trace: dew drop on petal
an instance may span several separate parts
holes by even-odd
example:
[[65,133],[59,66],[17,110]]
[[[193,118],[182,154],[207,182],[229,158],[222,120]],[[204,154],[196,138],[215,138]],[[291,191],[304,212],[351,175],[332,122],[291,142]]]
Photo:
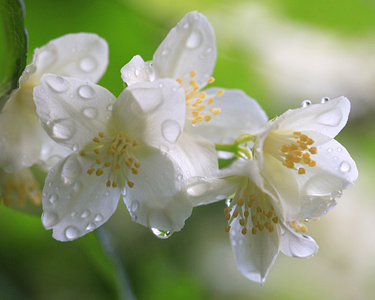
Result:
[[340,170],[342,173],[346,173],[350,171],[351,169],[351,167],[349,163],[345,161],[343,161],[340,165]]
[[339,190],[331,192],[331,196],[333,199],[337,198],[341,198],[343,194],[343,191],[342,190]]
[[165,230],[160,230],[155,228],[151,228],[152,233],[157,237],[161,239],[166,239],[170,237],[173,233],[173,232]]
[[50,87],[56,92],[58,93],[62,93],[68,90],[69,88],[69,84],[65,79],[60,76],[55,76],[57,77],[45,77],[45,80]]
[[161,54],[164,56],[168,55],[170,53],[170,49],[169,48],[165,48],[163,49]]
[[337,150],[337,152],[341,152],[342,150],[342,148],[338,147]]
[[330,153],[334,150],[332,148],[328,148],[327,151],[328,152]]
[[192,31],[188,38],[187,38],[186,42],[186,46],[189,48],[196,48],[200,46],[203,40],[203,37],[201,32],[197,31]]
[[123,197],[125,197],[127,193],[127,191],[126,187],[125,187],[121,189],[121,193]]
[[135,67],[134,73],[136,77],[140,76],[141,72],[140,69],[136,68]]
[[329,97],[325,97],[321,98],[321,102],[320,100],[321,103],[325,103],[331,100],[330,99]]
[[306,100],[302,101],[301,105],[302,107],[306,107],[312,104],[313,103],[309,100]]
[[162,136],[163,136],[165,140],[171,143],[176,143],[178,140],[182,132],[181,128],[179,124],[177,121],[171,120],[167,120],[163,122],[161,128],[162,132]]
[[185,22],[183,26],[184,30],[185,29],[189,28],[189,23],[187,22]]
[[208,54],[212,52],[213,50],[213,49],[209,47],[209,48],[206,49],[206,53]]
[[81,218],[88,218],[91,214],[90,210],[84,210],[81,215]]
[[95,217],[94,221],[96,222],[100,222],[104,220],[104,219],[103,215],[99,214],[98,213]]
[[96,94],[93,88],[88,85],[82,85],[78,90],[78,95],[83,98],[86,99],[91,99],[95,97],[96,95]]
[[79,62],[79,68],[84,72],[91,72],[95,69],[97,68],[97,63],[95,59],[91,57],[84,57],[86,58],[82,58]]
[[89,223],[85,229],[89,231],[91,231],[95,229],[96,227],[94,223]]
[[225,204],[229,207],[231,203],[232,199],[228,198],[225,202]]
[[76,130],[72,121],[67,119],[65,119],[54,122],[52,126],[52,134],[54,138],[61,140],[65,140],[69,139],[75,134]]
[[61,177],[63,181],[65,184],[69,184],[71,183],[81,174],[82,170],[80,165],[76,158],[70,157],[70,158],[66,160],[62,168],[61,175]]
[[52,204],[56,203],[59,199],[59,196],[56,194],[52,194],[48,199],[48,201]]
[[73,226],[68,226],[65,230],[65,235],[67,239],[72,240],[78,237],[79,233],[79,229]]
[[83,186],[82,182],[78,181],[76,181],[73,186],[73,190],[77,193],[81,191]]
[[98,115],[98,111],[97,109],[93,107],[88,107],[90,108],[85,108],[83,111],[84,116],[85,116],[90,119],[93,119],[97,117]]
[[131,204],[131,212],[135,213],[138,209],[139,208],[139,204],[138,201],[135,200],[135,202],[134,200]]
[[177,176],[177,181],[179,182],[183,182],[184,180],[184,179],[183,175],[179,173]]
[[57,214],[53,212],[49,211],[44,211],[41,218],[42,219],[42,223],[44,227],[49,228],[50,228],[57,224],[59,220]]

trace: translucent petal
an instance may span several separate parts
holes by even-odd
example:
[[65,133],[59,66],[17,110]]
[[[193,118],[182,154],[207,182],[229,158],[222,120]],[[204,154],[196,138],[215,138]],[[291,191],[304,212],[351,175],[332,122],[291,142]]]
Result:
[[114,106],[113,111],[113,117],[118,130],[123,131],[134,139],[145,142],[146,144],[167,150],[175,145],[178,141],[182,134],[185,121],[185,112],[186,108],[184,91],[180,89],[176,81],[169,79],[162,79],[151,82],[144,82],[132,85],[122,92]]
[[149,63],[145,63],[141,56],[137,55],[133,57],[131,61],[124,66],[121,70],[121,77],[124,82],[129,86],[135,83],[149,81],[153,81],[154,79],[152,75],[153,70],[150,68]]
[[[18,171],[25,167],[28,167],[36,163],[39,157],[41,140],[39,135],[41,130],[43,131],[34,112],[31,107],[23,105],[21,101],[11,101],[6,104],[3,111],[0,115],[0,129],[1,133],[0,138],[0,167],[11,173]],[[20,96],[17,94],[12,96],[15,97]]]
[[[262,125],[268,121],[267,115],[258,103],[253,99],[248,96],[241,90],[232,90],[224,89],[224,94],[219,97],[215,97],[215,101],[211,106],[215,108],[219,108],[222,110],[219,114],[212,116],[212,119],[208,122],[200,122],[194,126],[189,126],[188,130],[195,134],[203,136],[213,142],[218,143],[226,142],[231,143],[242,134],[248,134],[257,132]],[[211,88],[204,91],[208,94],[214,95],[221,89],[217,88]]]
[[151,228],[155,228],[160,230],[179,231],[183,226],[186,219],[190,216],[192,209],[192,204],[189,200],[186,193],[185,178],[182,177],[178,170],[181,167],[178,165],[164,153],[155,148],[140,145],[134,148],[134,155],[140,163],[139,172],[137,175],[127,174],[130,181],[134,182],[133,188],[127,187],[123,195],[124,201],[134,221]]
[[307,258],[312,256],[318,251],[319,247],[313,238],[307,235],[297,233],[291,228],[287,225],[281,224],[282,230],[281,228],[282,233],[281,237],[280,250],[286,255],[292,257]]
[[167,77],[175,79],[188,76],[190,72],[194,70],[198,74],[194,78],[200,86],[206,82],[213,72],[216,61],[216,45],[214,32],[212,27],[204,15],[196,12],[190,12],[181,19],[175,27],[171,30],[155,52],[153,59],[153,67],[156,74],[156,78],[163,78]]
[[286,129],[302,131],[316,131],[326,135],[332,138],[338,134],[347,122],[350,109],[350,103],[348,99],[342,96],[331,100],[325,103],[314,104],[309,106],[287,111],[283,115],[279,117],[275,123],[279,130],[286,130]]
[[279,229],[277,228],[274,232],[270,233],[268,230],[258,231],[254,236],[249,229],[246,235],[241,234],[242,227],[236,218],[232,223],[232,227],[230,230],[230,237],[231,243],[238,269],[244,276],[253,281],[258,282],[263,284],[268,273],[273,264],[274,263],[279,251],[280,242]]
[[114,128],[111,122],[111,111],[116,99],[109,91],[102,87],[82,80],[54,75],[44,75],[41,81],[41,85],[34,89],[34,98],[37,109],[37,114],[41,123],[48,135],[58,143],[73,150],[83,147],[95,137],[100,132],[111,133]]
[[58,240],[63,241],[70,241],[82,236],[105,223],[114,212],[117,206],[120,195],[120,189],[110,187],[106,187],[106,176],[87,175],[87,171],[93,162],[89,158],[84,158],[75,152],[62,160],[51,169],[48,174],[43,191],[43,196],[42,200],[43,208],[42,220],[43,226],[47,229],[53,229],[53,237]]
[[87,33],[77,33],[73,34],[68,34],[53,40],[44,46],[35,50],[33,60],[31,66],[36,69],[31,79],[36,81],[36,85],[41,76],[45,73],[51,73],[63,76],[72,77],[92,82],[96,82],[103,76],[108,64],[108,46],[106,41],[95,34]]

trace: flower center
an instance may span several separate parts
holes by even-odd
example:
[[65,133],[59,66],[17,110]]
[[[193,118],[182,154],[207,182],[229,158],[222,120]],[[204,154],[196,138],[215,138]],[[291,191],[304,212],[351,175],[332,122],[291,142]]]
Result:
[[272,233],[275,229],[274,224],[277,224],[279,220],[266,194],[264,193],[252,183],[249,181],[245,184],[241,184],[235,196],[228,207],[224,208],[225,217],[229,224],[225,227],[225,231],[228,233],[231,227],[230,225],[234,219],[238,217],[239,223],[243,228],[241,232],[243,235],[247,235],[247,224],[251,219],[252,229],[252,234],[256,234],[258,231],[262,231],[265,229]]
[[[212,108],[211,106],[215,101],[215,97],[219,97],[224,94],[224,90],[220,90],[214,94],[208,94],[205,92],[200,92],[200,87],[194,78],[196,74],[196,71],[191,71],[189,75],[182,79],[178,77],[177,81],[185,88],[186,99],[187,113],[187,118],[193,125],[203,121],[209,122],[212,118],[212,115],[216,115],[220,113],[221,109],[219,108]],[[216,80],[211,76],[204,85],[213,83]]]
[[25,205],[25,202],[28,198],[32,204],[37,205],[41,204],[41,193],[39,189],[39,184],[33,177],[29,170],[24,170],[19,172],[11,174],[7,174],[4,172],[1,180],[2,184],[0,187],[0,200],[2,200],[6,206],[11,206],[14,202],[17,206],[21,207]]
[[137,175],[140,164],[133,154],[132,149],[139,144],[138,142],[125,135],[123,132],[119,132],[117,135],[109,137],[105,136],[103,132],[99,132],[97,137],[93,138],[93,142],[97,144],[92,151],[80,151],[81,156],[91,156],[95,161],[87,172],[89,175],[96,174],[96,176],[101,176],[108,168],[108,179],[106,183],[106,187],[118,187],[118,171],[125,179],[129,187],[132,188],[134,184],[128,177],[128,170],[130,170],[132,174]]
[[290,169],[298,170],[296,171],[301,175],[306,173],[305,166],[312,167],[316,167],[316,162],[310,156],[317,154],[317,148],[313,146],[314,141],[305,134],[303,134],[300,132],[296,131],[291,134],[287,134],[277,133],[273,130],[267,137],[264,143],[264,151],[270,154],[277,159],[282,162],[283,165]]

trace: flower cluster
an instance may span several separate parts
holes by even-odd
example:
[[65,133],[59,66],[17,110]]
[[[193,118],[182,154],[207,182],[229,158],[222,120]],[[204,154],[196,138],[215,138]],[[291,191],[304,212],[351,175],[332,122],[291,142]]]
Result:
[[[37,204],[41,200],[43,207],[42,222],[45,229],[52,229],[54,238],[61,241],[72,241],[99,227],[111,217],[122,197],[133,221],[152,229],[158,236],[164,238],[181,229],[195,206],[228,199],[224,212],[231,243],[239,270],[251,280],[263,283],[279,252],[295,257],[308,257],[314,255],[318,249],[316,242],[306,234],[307,228],[303,223],[323,216],[334,207],[343,190],[352,187],[358,175],[355,163],[346,150],[334,138],[346,124],[350,108],[348,99],[340,97],[288,111],[275,119],[269,120],[259,104],[240,90],[206,87],[216,81],[212,76],[216,60],[215,34],[210,24],[202,14],[190,12],[169,32],[150,61],[145,62],[138,54],[121,69],[121,77],[127,86],[118,97],[96,83],[105,71],[108,61],[107,42],[93,34],[71,34],[52,41],[36,51],[33,59],[20,78],[20,88],[12,94],[0,114],[1,141],[0,168],[0,196],[7,205],[16,204],[21,205],[28,199]],[[48,171],[42,194],[28,168],[36,163]],[[219,170],[218,161],[225,154],[233,157],[233,163]]]

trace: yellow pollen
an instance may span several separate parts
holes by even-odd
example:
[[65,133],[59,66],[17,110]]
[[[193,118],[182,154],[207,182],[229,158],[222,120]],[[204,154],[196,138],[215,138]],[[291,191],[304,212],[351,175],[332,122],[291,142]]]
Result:
[[237,203],[237,205],[242,206],[244,204],[244,200],[241,198]]
[[228,212],[225,217],[226,220],[229,220],[231,216],[230,215]]
[[219,97],[223,95],[224,94],[224,90],[222,89],[220,90],[216,93]]
[[121,166],[119,162],[117,162],[115,167],[118,171],[121,167]]
[[90,169],[86,172],[90,175],[94,173],[95,171],[95,169],[93,168]]
[[181,78],[177,78],[176,80],[180,85],[182,83],[182,79]]
[[296,131],[292,133],[294,134],[292,135],[301,135],[301,132]]
[[103,138],[104,137],[104,133],[103,132],[99,132],[98,136],[99,134],[99,137]]
[[312,145],[314,142],[315,141],[310,138],[308,138],[306,142],[307,145]]
[[108,155],[110,155],[114,154],[114,151],[110,149],[108,149],[107,152]]
[[111,181],[109,179],[106,183],[106,186],[109,187],[111,186]]
[[192,114],[193,117],[195,118],[199,116],[199,112],[195,111],[193,111]]
[[301,175],[306,173],[306,170],[303,168],[299,168],[298,170],[298,174],[300,174]]
[[100,149],[97,148],[92,151],[96,154],[100,154]]
[[244,226],[245,224],[245,220],[244,219],[240,219],[239,222],[241,226]]
[[134,164],[136,168],[140,168],[141,164],[139,162],[135,162]]
[[212,114],[216,115],[220,113],[221,111],[221,109],[219,108],[212,108],[209,110]]
[[196,74],[196,70],[195,72],[194,70],[190,72],[190,77],[194,77]]
[[118,186],[117,182],[115,181],[112,182],[112,187],[114,187],[114,188]]
[[131,188],[134,187],[134,183],[130,181],[127,182],[129,187]]
[[193,80],[190,80],[189,84],[192,86],[196,86],[197,85],[196,80],[192,79]]
[[210,77],[207,82],[209,84],[213,83],[215,80],[215,78],[214,77]]
[[236,218],[238,216],[239,212],[237,211],[236,210],[233,214],[233,217]]
[[134,168],[131,169],[133,174],[137,175],[138,173],[138,169]]
[[134,146],[135,146],[139,145],[138,141],[134,140],[133,145]]
[[98,159],[100,158],[96,159],[96,163],[99,164],[103,163],[102,162],[102,159]]
[[268,229],[270,233],[271,231],[271,234],[274,230],[274,228],[271,224],[269,228]]
[[317,148],[315,147],[311,147],[309,150],[310,153],[313,154],[317,154]]
[[273,219],[272,217],[272,221],[276,224],[278,223],[278,218],[276,215]]
[[96,175],[99,176],[103,174],[105,172],[101,169],[99,167],[96,171]]
[[[252,227],[252,233],[254,236],[257,232],[257,228],[256,227]],[[262,224],[262,226],[263,226],[263,225]],[[263,231],[263,228],[262,229]]]
[[203,98],[200,98],[196,100],[196,104],[200,104],[203,103]]
[[206,98],[207,94],[204,92],[202,92],[198,94],[198,97],[202,99]]
[[87,155],[85,151],[82,150],[80,153],[81,156],[86,156]]
[[224,212],[224,213],[228,213],[229,212],[229,208],[227,207],[225,207]]
[[231,226],[230,225],[226,225],[225,230],[227,232],[229,232],[231,228]]
[[96,138],[93,138],[93,141],[97,143],[100,143],[100,139],[98,137],[94,137]]
[[241,232],[242,232],[243,235],[246,235],[247,233],[247,228],[245,228],[247,227],[243,228]]
[[311,160],[309,164],[309,167],[315,167],[316,165],[316,161],[312,160]]
[[215,99],[213,98],[209,98],[211,99],[208,99],[207,103],[208,105],[212,105],[214,103]]

